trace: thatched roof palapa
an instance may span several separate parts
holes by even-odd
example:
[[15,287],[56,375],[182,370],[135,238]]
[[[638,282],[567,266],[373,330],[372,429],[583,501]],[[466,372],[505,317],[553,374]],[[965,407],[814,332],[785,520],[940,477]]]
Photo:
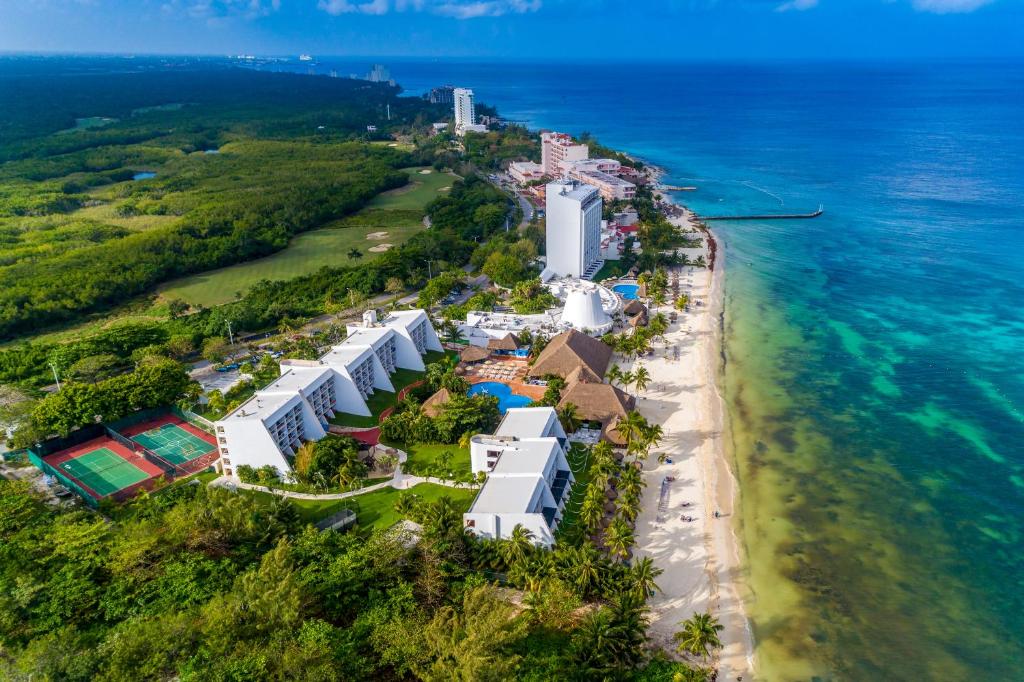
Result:
[[578,415],[585,420],[599,421],[603,424],[609,423],[616,419],[625,417],[635,406],[635,399],[620,389],[609,384],[597,383],[576,382],[567,386],[558,405],[559,410],[570,403],[576,406]]
[[516,336],[511,333],[507,333],[504,337],[498,338],[493,338],[488,341],[487,348],[491,350],[512,351],[518,350],[520,346],[520,342]]
[[611,348],[599,340],[575,330],[571,330],[558,335],[551,339],[530,369],[530,375],[537,377],[552,375],[566,378],[578,368],[582,366],[598,378],[603,378],[612,356]]
[[421,407],[423,413],[432,418],[436,418],[440,415],[444,405],[451,399],[452,395],[447,389],[442,388],[427,399],[423,403]]
[[647,313],[647,308],[643,303],[637,299],[632,299],[623,307],[623,313],[627,316],[631,317],[641,313]]
[[460,361],[467,363],[473,363],[483,361],[490,357],[490,351],[483,347],[472,345],[470,345],[460,353]]

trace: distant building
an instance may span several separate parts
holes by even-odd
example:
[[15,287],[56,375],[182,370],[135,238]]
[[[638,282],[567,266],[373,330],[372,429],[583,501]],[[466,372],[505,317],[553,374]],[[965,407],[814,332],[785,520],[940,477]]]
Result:
[[578,144],[567,134],[552,132],[541,133],[542,157],[542,163],[546,174],[552,177],[560,177],[563,173],[562,164],[566,162],[585,160],[589,158],[589,147],[584,144]]
[[395,391],[389,376],[399,368],[424,371],[422,356],[429,350],[442,351],[441,344],[425,312],[421,310],[395,311],[378,324],[375,312],[368,310],[362,326],[349,326],[347,339],[315,361],[286,360],[281,363],[281,376],[214,425],[224,474],[237,477],[237,467],[247,465],[257,468],[268,465],[276,469],[282,477],[290,477],[292,461],[298,448],[303,442],[319,440],[325,436],[329,421],[338,412],[367,416],[372,414],[365,400],[377,390]]
[[551,546],[554,542],[554,534],[562,517],[574,479],[566,455],[567,434],[558,419],[555,409],[550,407],[509,408],[494,435],[475,435],[471,440],[470,449],[472,471],[488,473],[487,479],[474,500],[468,512],[463,515],[465,529],[480,537],[492,539],[507,539],[518,525],[530,531],[538,545]]
[[372,82],[379,83],[383,82],[386,83],[391,80],[390,72],[384,65],[378,64],[374,64],[371,69],[367,74],[365,80]]
[[453,102],[456,132],[461,135],[468,131],[471,132],[486,132],[487,127],[476,123],[476,118],[474,98],[474,94],[471,89],[461,88],[455,88],[453,92],[454,102]]
[[602,198],[598,188],[573,180],[560,180],[546,184],[546,245],[547,263],[541,278],[546,281],[555,276],[570,276],[582,279],[592,278],[602,266],[601,245]]
[[454,105],[454,87],[450,85],[446,85],[438,87],[432,88],[426,97],[431,104]]
[[529,161],[523,162],[514,162],[509,165],[508,172],[511,178],[517,183],[522,186],[534,181],[541,180],[544,176],[544,169],[542,165]]
[[603,198],[608,201],[619,200],[630,200],[635,196],[636,185],[613,174],[596,170],[586,171],[573,168],[569,171],[568,176],[579,181],[598,188]]

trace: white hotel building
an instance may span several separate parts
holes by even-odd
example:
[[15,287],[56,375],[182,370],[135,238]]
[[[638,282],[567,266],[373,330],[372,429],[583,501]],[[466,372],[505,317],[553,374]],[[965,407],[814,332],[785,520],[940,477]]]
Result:
[[476,435],[471,439],[470,452],[473,472],[486,472],[488,476],[467,513],[463,516],[465,530],[481,537],[493,539],[507,539],[518,524],[532,532],[537,543],[547,546],[554,544],[554,534],[562,517],[574,479],[566,455],[567,436],[553,408],[548,407],[509,408],[494,435]]
[[601,250],[602,196],[597,188],[574,180],[559,180],[546,185],[546,266],[541,276],[542,280],[547,281],[556,276],[569,276],[581,279],[588,279],[594,276],[603,264]]
[[474,94],[473,90],[465,88],[455,88],[453,91],[453,100],[455,124],[455,130],[458,135],[463,135],[466,131],[477,132],[487,132],[487,127],[476,123],[477,120],[475,112]]
[[425,367],[422,357],[428,350],[443,351],[442,346],[424,310],[394,311],[378,324],[374,310],[364,314],[364,326],[349,326],[347,339],[315,361],[286,360],[281,363],[281,376],[215,424],[222,469],[225,475],[236,476],[237,466],[247,465],[257,468],[266,465],[273,466],[285,478],[290,474],[292,457],[303,442],[319,440],[326,435],[329,421],[339,412],[367,416],[371,414],[365,400],[377,390],[394,391],[389,375],[399,368],[423,371]]
[[589,158],[589,147],[585,144],[577,144],[568,134],[553,132],[546,132],[541,134],[542,155],[542,165],[546,174],[551,177],[560,177],[564,172],[564,165],[570,162],[584,160]]

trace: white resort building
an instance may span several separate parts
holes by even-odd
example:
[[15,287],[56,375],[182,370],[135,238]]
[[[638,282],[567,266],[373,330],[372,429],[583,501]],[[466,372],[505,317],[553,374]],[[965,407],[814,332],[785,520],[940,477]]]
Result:
[[518,524],[530,531],[537,543],[547,546],[554,544],[554,533],[561,519],[574,479],[566,455],[567,436],[557,417],[555,409],[550,407],[509,408],[494,435],[476,435],[471,440],[470,451],[473,472],[487,472],[487,480],[481,488],[468,512],[463,515],[465,529],[481,537],[495,539],[507,539]]
[[564,172],[563,165],[570,162],[588,159],[589,155],[589,146],[577,143],[567,134],[555,132],[546,132],[541,134],[542,165],[546,174],[551,177],[560,177]]
[[463,88],[454,88],[453,93],[454,107],[455,129],[457,134],[462,135],[467,131],[478,132],[487,132],[486,126],[477,124],[475,111],[474,94],[471,89]]
[[339,412],[367,416],[372,414],[365,400],[377,390],[394,391],[389,375],[399,368],[421,371],[425,369],[422,357],[426,352],[443,350],[432,324],[423,310],[394,311],[378,323],[375,311],[366,311],[362,326],[349,326],[347,339],[316,360],[284,360],[281,364],[281,376],[215,424],[223,474],[237,477],[237,466],[247,465],[257,468],[270,464],[286,479],[291,471],[290,460],[303,442],[319,440],[326,435],[328,423]]
[[544,282],[556,276],[569,276],[588,280],[597,273],[603,264],[601,257],[601,230],[603,202],[598,189],[575,180],[557,180],[546,185],[546,266],[540,277]]

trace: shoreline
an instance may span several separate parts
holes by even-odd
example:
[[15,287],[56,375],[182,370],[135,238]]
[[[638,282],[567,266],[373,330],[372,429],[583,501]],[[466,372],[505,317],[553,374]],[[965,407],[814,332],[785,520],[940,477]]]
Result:
[[[657,581],[661,590],[650,599],[651,619],[649,630],[653,643],[674,652],[672,637],[680,621],[707,609],[725,626],[719,635],[724,647],[713,654],[721,680],[755,679],[757,670],[752,626],[744,604],[749,591],[743,580],[745,557],[740,539],[740,488],[727,447],[729,428],[724,397],[724,318],[725,282],[723,241],[709,227],[700,228],[697,215],[662,192],[662,201],[681,210],[668,218],[680,228],[707,230],[701,250],[709,262],[709,269],[677,268],[681,291],[691,295],[691,311],[680,314],[676,323],[671,324],[665,340],[654,343],[654,357],[631,361],[623,369],[644,365],[656,380],[638,395],[638,410],[651,421],[661,424],[665,434],[660,450],[669,454],[673,462],[660,465],[654,452],[644,464],[645,487],[642,512],[637,522],[636,556],[650,556],[664,572]],[[675,476],[668,489],[668,512],[658,511],[664,477]],[[659,176],[664,170],[648,165]]]

